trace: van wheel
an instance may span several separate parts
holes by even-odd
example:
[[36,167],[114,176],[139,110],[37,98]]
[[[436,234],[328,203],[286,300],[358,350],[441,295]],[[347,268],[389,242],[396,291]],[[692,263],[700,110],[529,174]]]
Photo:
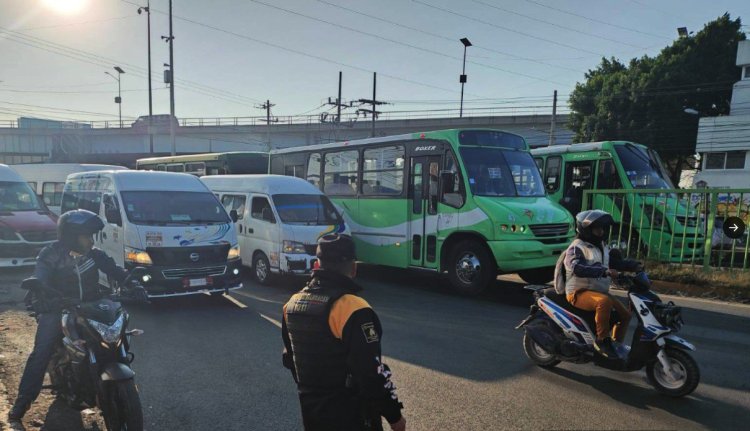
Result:
[[477,241],[467,240],[458,243],[451,249],[447,265],[448,276],[452,287],[455,292],[461,295],[470,296],[474,296],[479,294],[496,278],[497,272],[496,264],[492,255],[488,249]]
[[259,283],[263,285],[267,285],[271,283],[272,275],[270,264],[265,254],[261,252],[257,252],[254,257],[252,264],[253,276]]
[[554,279],[554,267],[549,267],[545,268],[538,268],[530,270],[519,271],[518,274],[522,280],[529,284],[537,285],[541,285],[546,284]]

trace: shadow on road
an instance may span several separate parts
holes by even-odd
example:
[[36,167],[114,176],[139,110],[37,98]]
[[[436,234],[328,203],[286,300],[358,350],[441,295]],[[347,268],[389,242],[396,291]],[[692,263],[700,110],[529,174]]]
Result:
[[85,425],[80,411],[70,408],[63,400],[56,399],[50,406],[45,419],[44,426],[40,429],[43,431],[98,431],[102,429],[98,424],[94,422],[90,424]]
[[[679,417],[699,423],[713,429],[740,429],[747,425],[738,414],[738,409],[750,414],[746,408],[707,397],[701,395],[701,387],[699,386],[694,393],[687,397],[679,399],[672,398],[630,383],[601,376],[584,375],[562,368],[554,368],[551,372],[560,376],[586,385],[600,392],[615,401],[645,411],[660,409]],[[626,419],[622,418],[624,424]]]

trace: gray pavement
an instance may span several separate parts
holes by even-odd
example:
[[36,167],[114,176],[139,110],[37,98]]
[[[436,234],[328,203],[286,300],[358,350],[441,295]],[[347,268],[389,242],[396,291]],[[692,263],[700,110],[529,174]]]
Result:
[[[750,419],[750,306],[672,298],[683,307],[686,324],[680,335],[697,345],[695,356],[702,370],[702,383],[691,397],[675,400],[659,395],[645,381],[645,372],[617,373],[586,365],[562,364],[552,371],[534,367],[523,354],[521,343],[522,333],[512,328],[525,316],[532,299],[520,284],[504,278],[481,298],[462,298],[449,294],[435,275],[365,266],[358,281],[365,287],[364,296],[379,314],[384,326],[383,350],[394,374],[410,430],[598,429],[743,429]],[[160,300],[144,306],[131,306],[132,325],[147,332],[133,342],[136,370],[149,430],[300,430],[300,419],[294,384],[289,373],[280,364],[281,345],[279,325],[282,305],[303,282],[297,278],[269,288],[248,283],[245,288],[232,294],[232,300],[199,296]]]

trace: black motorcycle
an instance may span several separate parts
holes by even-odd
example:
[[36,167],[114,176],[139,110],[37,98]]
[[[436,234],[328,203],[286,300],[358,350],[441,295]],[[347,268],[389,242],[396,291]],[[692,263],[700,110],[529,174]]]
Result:
[[[136,301],[125,288],[117,293],[94,301],[82,302],[76,299],[55,299],[62,310],[61,322],[63,337],[48,366],[51,385],[44,387],[52,390],[71,407],[80,410],[97,407],[101,410],[108,431],[143,431],[143,414],[137,386],[134,380],[135,373],[130,366],[134,359],[134,354],[130,352],[130,337],[144,332],[137,329],[128,330],[129,314],[122,306],[121,301]],[[29,298],[42,298],[50,294],[38,279],[30,278],[23,281],[21,287],[29,291]],[[144,268],[134,268],[122,286],[131,286],[147,273]],[[32,300],[27,300],[27,307],[33,309]]]

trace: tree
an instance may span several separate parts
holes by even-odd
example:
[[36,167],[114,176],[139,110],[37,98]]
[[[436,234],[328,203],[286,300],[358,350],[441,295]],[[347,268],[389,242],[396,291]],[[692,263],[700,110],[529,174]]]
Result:
[[740,79],[740,69],[735,64],[738,41],[745,40],[740,18],[732,20],[728,13],[705,25],[695,36],[680,37],[654,57],[645,56],[633,59],[626,65],[615,58],[603,59],[598,68],[586,72],[584,83],[577,83],[569,99],[571,113],[569,125],[575,133],[574,142],[582,142],[604,140],[629,140],[647,145],[660,153],[675,185],[678,181],[683,167],[693,167],[686,163],[695,153],[698,123],[698,117],[684,113],[685,108],[697,110],[703,116],[728,115],[733,83]]

